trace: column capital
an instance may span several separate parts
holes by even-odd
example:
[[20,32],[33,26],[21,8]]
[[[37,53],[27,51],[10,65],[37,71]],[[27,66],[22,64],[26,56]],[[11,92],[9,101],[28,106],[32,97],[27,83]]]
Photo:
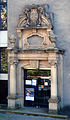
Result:
[[18,61],[17,57],[9,57],[8,59],[8,63],[11,65],[19,63],[18,62]]
[[56,60],[50,60],[48,61],[51,66],[56,66],[58,63],[58,61]]

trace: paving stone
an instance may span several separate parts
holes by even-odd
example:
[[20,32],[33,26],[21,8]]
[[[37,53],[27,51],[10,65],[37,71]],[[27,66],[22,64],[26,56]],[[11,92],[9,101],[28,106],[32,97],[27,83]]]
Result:
[[62,119],[50,118],[46,117],[34,116],[21,115],[8,113],[0,113],[0,120],[64,120]]

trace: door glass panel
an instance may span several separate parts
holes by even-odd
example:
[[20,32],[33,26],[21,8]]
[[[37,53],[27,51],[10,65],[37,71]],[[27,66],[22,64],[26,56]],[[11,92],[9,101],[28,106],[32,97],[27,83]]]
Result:
[[6,0],[1,0],[1,2],[6,2]]
[[7,50],[5,49],[1,49],[1,71],[0,72],[7,72]]
[[47,77],[51,75],[51,71],[49,70],[27,70],[27,79],[31,78],[29,79],[31,79],[35,77]]
[[50,78],[49,76],[51,75],[51,71],[49,70],[25,70],[26,72],[25,71],[26,74],[24,78],[25,78],[25,86],[24,84],[25,88],[25,93],[24,91],[25,95],[25,103],[24,101],[25,104],[23,105],[28,106],[36,107],[36,106],[40,107],[44,107],[48,108],[48,101],[50,97],[51,83],[49,79],[48,80],[48,76]]

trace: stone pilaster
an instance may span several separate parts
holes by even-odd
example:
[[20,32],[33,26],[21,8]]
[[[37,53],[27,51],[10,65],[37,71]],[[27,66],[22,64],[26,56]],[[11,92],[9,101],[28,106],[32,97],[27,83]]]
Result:
[[19,46],[19,49],[23,48],[22,47],[22,45],[21,34],[22,33],[20,29],[17,29],[17,31],[19,39],[19,44],[18,42]]
[[58,99],[57,90],[57,61],[50,61],[51,67],[51,98],[49,100],[49,112],[56,112],[57,114],[58,109],[59,97]]
[[9,72],[10,76],[9,85],[9,89],[8,102],[8,107],[11,108],[15,108],[16,106],[16,101],[17,97],[16,92],[16,81],[17,83],[16,78],[16,71],[17,63],[17,59],[13,57],[11,57],[9,58],[10,70]]

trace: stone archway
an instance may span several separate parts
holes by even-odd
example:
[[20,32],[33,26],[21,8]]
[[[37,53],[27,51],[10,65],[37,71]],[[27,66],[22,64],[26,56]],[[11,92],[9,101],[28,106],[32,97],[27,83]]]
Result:
[[[57,49],[55,44],[56,38],[52,30],[52,24],[50,19],[48,19],[44,10],[44,8],[36,6],[30,6],[30,8],[25,8],[24,13],[24,14],[19,21],[17,28],[17,31],[19,39],[19,44],[17,44],[16,46],[15,41],[17,42],[17,40],[14,36],[10,36],[9,38],[10,44],[8,48],[8,55],[9,71],[10,69],[9,76],[9,88],[8,103],[8,107],[13,108],[17,106],[18,105],[22,107],[23,107],[24,103],[24,84],[23,77],[24,73],[23,70],[21,69],[46,69],[50,68],[51,70],[51,97],[49,100],[49,110],[56,111],[59,109],[59,104],[60,104],[62,100],[58,99],[62,97],[60,93],[59,95],[58,84],[58,80],[62,80],[62,76],[60,72],[59,74],[60,69],[62,71],[61,65],[62,63],[62,59],[63,51]],[[29,17],[33,15],[32,13],[33,13],[38,16],[34,20],[34,15],[33,18],[31,17]],[[50,18],[50,14],[48,12],[48,14]],[[23,74],[22,76],[22,71],[23,73]],[[38,40],[38,45],[37,43]]]

